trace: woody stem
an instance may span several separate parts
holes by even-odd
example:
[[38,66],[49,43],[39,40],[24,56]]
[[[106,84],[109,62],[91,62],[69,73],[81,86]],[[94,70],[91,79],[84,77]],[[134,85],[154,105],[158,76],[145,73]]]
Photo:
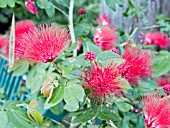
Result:
[[134,30],[130,36],[132,38],[138,30],[143,30],[148,29],[162,27],[159,25],[153,25],[151,26],[144,27],[138,28],[138,27],[134,29]]
[[[73,21],[73,12],[74,4],[75,0],[70,0],[69,14],[68,18],[69,26],[68,24],[70,32],[70,33],[72,44],[74,44],[76,42],[74,30]],[[76,48],[73,52],[73,57],[76,57],[77,55],[77,53]]]

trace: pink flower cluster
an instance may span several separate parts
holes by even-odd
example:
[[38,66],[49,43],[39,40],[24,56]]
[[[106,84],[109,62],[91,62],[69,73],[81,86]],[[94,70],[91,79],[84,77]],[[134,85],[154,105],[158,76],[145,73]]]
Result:
[[170,102],[168,98],[166,97],[162,97],[161,95],[155,94],[149,94],[148,96],[147,94],[143,100],[143,104],[144,106],[143,110],[145,117],[145,124],[147,127],[148,128],[169,128],[170,126]]
[[170,77],[168,76],[164,76],[166,77],[161,77],[157,79],[156,80],[157,84],[161,87],[163,87],[164,91],[167,95],[170,95]]
[[90,60],[91,62],[91,71],[87,70],[84,71],[85,75],[83,78],[86,83],[84,86],[88,89],[93,89],[91,95],[95,98],[102,98],[106,99],[107,96],[109,96],[114,93],[114,94],[118,94],[122,89],[124,85],[120,83],[120,76],[119,71],[117,67],[117,64],[113,62],[111,62],[107,64],[103,67],[97,64],[94,57],[91,58],[93,59],[89,59],[90,56],[93,56],[92,52],[91,51],[86,53],[85,57],[86,59],[86,56],[89,56],[86,60]]
[[147,32],[145,35],[144,43],[149,45],[153,45],[154,44],[162,48],[167,48],[168,47],[168,43],[169,39],[168,41],[168,35],[167,34],[163,34],[159,32],[155,32],[153,33]]
[[100,47],[103,50],[110,50],[114,47],[114,43],[116,40],[116,36],[115,29],[116,31],[115,27],[110,24],[109,19],[105,14],[101,15],[100,18],[97,18],[97,21],[99,25],[97,29],[96,29],[94,33],[94,37],[93,39],[96,45]]
[[[15,43],[15,59],[18,60],[21,58],[29,59],[30,60],[36,62],[48,62],[53,61],[64,48],[66,44],[69,39],[69,35],[68,31],[64,28],[63,28],[58,25],[57,26],[53,24],[44,26],[45,25],[41,25],[38,27],[36,27],[33,21],[29,20],[24,20],[16,23],[15,28],[15,34],[16,38]],[[7,55],[9,52],[9,44],[7,44],[5,54]]]
[[122,85],[120,84],[120,80],[121,76],[126,79],[130,82],[133,83],[138,84],[138,80],[142,79],[144,77],[153,75],[152,74],[151,61],[152,57],[149,52],[145,50],[139,51],[139,49],[135,47],[132,47],[128,44],[125,48],[125,53],[120,57],[126,61],[118,66],[117,65],[117,64],[110,63],[104,67],[100,66],[99,65],[95,60],[95,53],[91,51],[87,52],[85,55],[85,60],[89,60],[91,63],[91,71],[85,71],[85,75],[84,80],[86,83],[84,86],[88,88],[92,88],[93,89],[93,93],[99,97],[107,96],[111,95],[108,93],[112,92],[116,93],[121,90]]
[[142,77],[147,76],[152,76],[151,63],[152,56],[151,55],[147,50],[143,50],[141,51],[136,47],[131,47],[130,45],[126,45],[125,47],[125,51],[123,55],[120,57],[126,61],[123,63],[118,67],[121,74],[123,78],[127,79],[128,81],[133,83],[138,84],[138,80],[142,79]]
[[0,50],[3,50],[5,47],[5,45],[6,47],[9,41],[9,38],[7,36],[3,35],[0,34]]

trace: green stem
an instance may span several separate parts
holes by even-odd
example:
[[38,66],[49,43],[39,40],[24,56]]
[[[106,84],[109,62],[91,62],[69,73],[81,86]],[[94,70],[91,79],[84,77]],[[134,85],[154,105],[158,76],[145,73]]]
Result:
[[130,36],[132,38],[138,30],[144,30],[148,29],[162,27],[159,25],[153,25],[151,26],[144,27],[138,28],[138,27],[134,29],[134,30]]
[[55,9],[57,9],[59,11],[68,19],[68,15],[62,10],[56,6],[54,5],[53,5]]
[[[70,0],[69,14],[68,19],[69,23],[68,27],[69,26],[70,33],[72,44],[74,44],[76,42],[74,30],[73,21],[73,11],[75,0]],[[73,57],[76,57],[77,56],[77,52],[76,48],[73,52]]]
[[2,54],[0,54],[0,58],[4,59],[4,60],[8,61],[8,58],[6,57]]

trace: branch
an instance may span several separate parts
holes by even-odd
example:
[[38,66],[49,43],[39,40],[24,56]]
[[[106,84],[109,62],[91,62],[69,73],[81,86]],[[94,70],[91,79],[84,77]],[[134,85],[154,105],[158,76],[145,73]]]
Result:
[[55,9],[57,9],[59,11],[68,19],[68,15],[62,10],[56,6],[54,5],[53,5]]
[[[69,14],[68,18],[69,26],[68,24],[69,28],[71,37],[72,44],[74,44],[76,42],[74,30],[73,21],[73,12],[74,4],[75,0],[70,0]],[[76,48],[73,52],[73,57],[76,57],[77,56],[77,52]]]
[[134,30],[130,36],[132,38],[138,30],[143,30],[148,29],[162,27],[159,25],[154,25],[150,26],[138,28],[135,28]]
[[63,128],[65,128],[65,126],[61,123],[55,120],[48,117],[51,121],[59,125]]
[[0,58],[4,59],[4,60],[8,61],[8,58],[2,54],[0,54]]

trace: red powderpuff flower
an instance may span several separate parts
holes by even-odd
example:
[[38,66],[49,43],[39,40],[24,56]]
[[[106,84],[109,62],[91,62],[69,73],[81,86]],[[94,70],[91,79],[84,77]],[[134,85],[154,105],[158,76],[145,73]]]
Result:
[[104,66],[105,67],[100,66],[95,62],[91,61],[91,71],[86,70],[84,71],[85,75],[83,78],[86,83],[83,86],[88,89],[92,89],[92,94],[91,92],[92,97],[99,98],[104,98],[104,99],[108,96],[109,96],[114,93],[114,94],[118,94],[122,89],[123,84],[121,84],[120,79],[120,77],[119,72],[115,63],[111,62]]
[[[23,45],[23,42],[19,42],[20,38],[22,38],[22,37],[24,33],[28,33],[28,32],[31,28],[35,27],[35,25],[33,21],[31,20],[24,20],[16,22],[15,27],[15,52],[14,50],[15,54],[15,59],[17,60],[22,57],[25,51],[25,44],[26,46],[25,42]],[[6,49],[6,54],[5,52],[6,56],[9,52],[9,44]]]
[[95,20],[97,21],[99,25],[108,26],[110,26],[110,22],[109,19],[106,14],[101,14],[103,15],[99,15],[101,16]]
[[161,47],[162,48],[167,48],[168,46],[168,35],[160,33],[161,32],[157,32],[153,33],[147,32],[145,35],[144,43],[150,45],[155,44]]
[[35,27],[31,29],[28,33],[25,33],[20,41],[21,44],[26,44],[25,53],[23,57],[31,60],[37,62],[50,62],[54,60],[63,49],[66,45],[66,44],[69,39],[69,34],[67,30],[66,29],[59,26],[55,26],[53,23],[51,26],[49,25],[44,26],[42,25],[37,28]]
[[167,95],[170,95],[170,77],[161,77],[157,79],[156,80],[157,84],[162,87],[163,87],[164,91]]
[[152,57],[150,53],[147,52],[149,51],[143,50],[142,49],[141,53],[137,47],[131,47],[130,45],[126,45],[125,47],[125,51],[123,55],[120,57],[122,58],[126,61],[123,63],[118,67],[123,78],[127,79],[130,82],[138,84],[138,79],[139,81],[142,77],[146,76],[150,76],[152,75],[151,62]]
[[116,36],[115,29],[113,26],[112,28],[110,27],[104,26],[106,27],[100,27],[95,31],[93,41],[94,39],[95,44],[101,48],[103,50],[110,50],[114,47],[114,43],[116,40]]
[[166,97],[162,98],[162,96],[157,94],[149,94],[151,95],[146,95],[144,99],[143,98],[143,102],[144,108],[143,109],[145,117],[145,124],[147,127],[148,128],[169,128],[170,126],[170,108],[169,99]]
[[78,14],[82,15],[80,14],[85,14],[86,11],[82,8],[81,7],[78,11]]
[[15,27],[15,29],[16,39],[18,35],[19,36],[25,33],[26,31],[26,33],[31,29],[29,28],[35,27],[35,23],[31,20],[24,20],[16,22]]
[[26,0],[25,2],[25,6],[28,12],[29,12],[36,15],[37,17],[38,15],[38,11],[35,4],[33,0]]
[[1,35],[0,33],[0,50],[1,50],[8,45],[9,39],[9,38],[4,35]]

